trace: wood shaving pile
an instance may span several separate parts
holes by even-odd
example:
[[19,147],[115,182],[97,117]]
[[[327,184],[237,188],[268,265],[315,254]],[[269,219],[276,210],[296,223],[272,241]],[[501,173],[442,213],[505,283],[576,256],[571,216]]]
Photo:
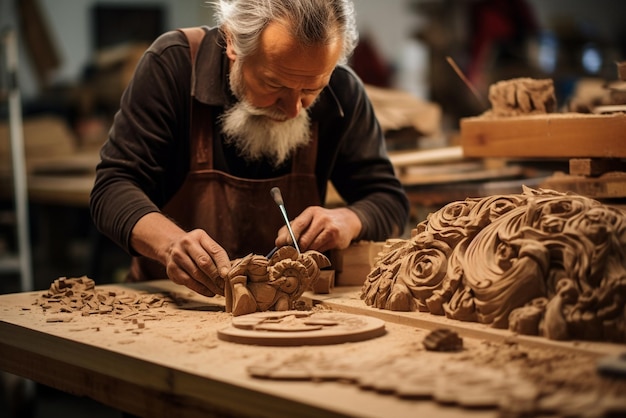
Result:
[[46,322],[70,322],[73,316],[59,315],[65,313],[79,313],[83,316],[98,314],[108,314],[118,316],[123,319],[133,316],[140,312],[146,312],[152,309],[160,308],[170,303],[180,303],[168,295],[142,294],[126,291],[117,291],[96,289],[94,280],[84,276],[77,278],[70,278],[62,277],[55,280],[51,285],[48,291],[42,295],[42,299],[36,299],[34,305],[40,306],[49,316]]

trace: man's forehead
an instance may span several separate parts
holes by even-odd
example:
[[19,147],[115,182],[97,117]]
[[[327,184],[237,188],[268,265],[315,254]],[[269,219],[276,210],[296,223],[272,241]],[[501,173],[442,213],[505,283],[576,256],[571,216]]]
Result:
[[278,21],[268,25],[261,35],[258,49],[256,54],[256,63],[266,68],[268,72],[275,73],[280,76],[304,78],[327,78],[332,72],[339,60],[342,46],[340,39],[328,44],[304,45],[294,37],[288,27]]

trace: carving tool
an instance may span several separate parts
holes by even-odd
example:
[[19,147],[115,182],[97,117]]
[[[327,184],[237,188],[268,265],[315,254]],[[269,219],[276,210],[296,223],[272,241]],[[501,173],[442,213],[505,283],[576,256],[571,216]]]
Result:
[[273,187],[270,191],[272,197],[278,206],[280,210],[292,240],[294,246],[300,255],[300,250],[296,239],[290,224],[284,204],[284,203],[280,189],[277,187]]
[[481,94],[478,90],[470,81],[461,70],[453,59],[449,56],[447,56],[446,59],[449,64],[455,72],[462,81],[469,89],[480,104],[484,109],[489,109],[489,106]]

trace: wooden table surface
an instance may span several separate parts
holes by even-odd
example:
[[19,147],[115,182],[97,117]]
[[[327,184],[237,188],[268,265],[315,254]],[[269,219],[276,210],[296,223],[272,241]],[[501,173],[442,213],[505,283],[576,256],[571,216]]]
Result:
[[[0,369],[16,374],[79,396],[86,396],[113,407],[139,416],[164,417],[254,416],[260,417],[497,417],[498,411],[491,409],[465,409],[453,406],[444,406],[428,400],[409,400],[337,382],[289,381],[258,379],[248,375],[247,367],[294,358],[335,358],[352,359],[357,362],[373,356],[382,359],[403,352],[417,352],[421,357],[429,354],[421,348],[421,341],[430,329],[444,325],[456,326],[461,331],[467,347],[481,345],[486,337],[494,341],[515,337],[507,331],[495,330],[476,324],[465,325],[427,314],[382,311],[367,307],[357,298],[355,288],[337,288],[329,295],[307,295],[332,309],[352,313],[378,316],[385,320],[386,335],[366,341],[322,346],[272,347],[230,343],[219,339],[216,332],[230,325],[231,316],[223,311],[223,298],[204,298],[168,281],[156,281],[147,283],[96,286],[104,291],[177,295],[187,301],[183,305],[168,304],[144,315],[141,327],[127,318],[98,314],[85,316],[75,313],[64,314],[70,321],[58,322],[38,304],[42,299],[43,291],[4,295],[0,296]],[[564,350],[579,350],[600,355],[622,352],[625,346],[608,344],[546,342],[539,338],[526,337],[519,341]]]
[[[432,402],[402,401],[391,396],[379,395],[340,383],[285,382],[251,378],[246,371],[247,366],[264,363],[272,358],[321,353],[328,356],[359,356],[376,348],[382,353],[401,343],[403,335],[410,331],[408,326],[387,324],[387,335],[368,341],[317,347],[264,347],[225,342],[217,339],[217,330],[230,325],[230,314],[223,313],[223,299],[194,296],[196,303],[183,308],[172,305],[165,306],[159,320],[145,322],[145,328],[139,329],[131,323],[102,315],[76,316],[69,322],[47,322],[48,315],[34,302],[45,292],[30,292],[0,296],[0,369],[19,375],[79,396],[86,396],[108,405],[137,415],[155,417],[232,416],[287,417],[353,416],[372,417],[390,416],[497,417],[494,411],[467,411],[439,406]],[[103,285],[101,289],[134,289],[156,293],[167,292],[190,293],[167,280],[136,285]]]

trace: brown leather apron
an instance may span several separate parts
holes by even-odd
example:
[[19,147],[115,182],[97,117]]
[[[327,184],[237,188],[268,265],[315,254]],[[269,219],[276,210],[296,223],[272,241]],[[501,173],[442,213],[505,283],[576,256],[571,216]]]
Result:
[[[311,127],[311,140],[307,146],[299,148],[294,155],[290,174],[275,178],[261,180],[238,178],[221,171],[214,169],[213,140],[219,138],[214,113],[210,107],[192,98],[190,170],[182,186],[163,209],[163,213],[176,221],[179,226],[188,231],[198,228],[203,229],[226,250],[231,259],[242,257],[250,253],[265,255],[273,248],[277,232],[284,224],[280,211],[270,194],[271,187],[280,187],[286,208],[292,219],[309,206],[320,205],[319,193],[316,182],[315,173],[318,140],[316,124]],[[129,282],[167,278],[164,267],[155,261],[144,257],[133,257],[128,278]]]

